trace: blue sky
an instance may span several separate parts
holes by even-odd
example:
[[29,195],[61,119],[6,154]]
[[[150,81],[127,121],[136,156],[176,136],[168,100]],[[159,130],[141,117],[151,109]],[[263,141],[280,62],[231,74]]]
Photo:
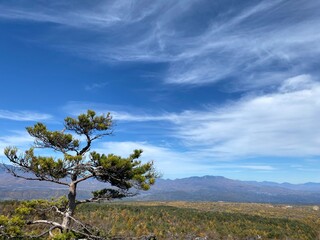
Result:
[[165,178],[179,178],[191,176],[219,175],[235,179],[300,183],[310,181],[319,182],[320,132],[319,124],[320,114],[320,66],[320,2],[316,0],[270,0],[266,1],[250,0],[245,1],[227,0],[181,0],[141,1],[137,0],[99,1],[0,1],[0,74],[1,84],[0,107],[0,157],[4,163],[3,148],[11,144],[25,149],[31,146],[33,140],[25,133],[25,127],[40,121],[47,123],[51,129],[61,129],[64,116],[75,116],[91,108],[99,113],[111,112],[116,124],[114,136],[103,139],[94,146],[96,150],[126,155],[136,148],[144,148],[143,161],[154,160],[157,168]]

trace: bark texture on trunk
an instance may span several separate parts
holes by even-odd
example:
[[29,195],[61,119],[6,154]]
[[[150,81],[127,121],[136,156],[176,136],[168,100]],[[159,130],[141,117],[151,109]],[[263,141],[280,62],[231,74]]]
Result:
[[77,185],[73,182],[72,182],[69,187],[68,200],[68,206],[65,212],[63,219],[62,226],[64,230],[68,230],[70,226],[71,222],[71,217],[73,216],[76,206],[76,187]]

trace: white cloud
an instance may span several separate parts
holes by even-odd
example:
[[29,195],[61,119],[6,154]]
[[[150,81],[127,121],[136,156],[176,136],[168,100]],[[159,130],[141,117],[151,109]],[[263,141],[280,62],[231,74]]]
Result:
[[[271,166],[267,165],[247,165],[245,166],[238,166],[238,168],[248,169],[253,170],[261,170],[268,171],[275,170],[275,168]],[[234,168],[233,166],[232,169]],[[236,166],[235,168],[237,168]]]
[[291,92],[296,91],[307,90],[318,86],[316,85],[320,84],[313,81],[311,76],[309,75],[300,75],[288,79],[284,81],[284,82],[280,88],[280,92]]
[[[232,4],[207,1],[160,1],[147,3],[139,0],[133,0],[129,1],[105,1],[98,4],[87,4],[83,5],[71,2],[61,4],[38,1],[35,5],[24,0],[15,5],[3,2],[0,6],[0,18],[5,19],[55,23],[63,27],[53,29],[58,37],[50,40],[53,46],[75,53],[87,58],[109,63],[133,61],[160,62],[168,63],[168,67],[163,80],[167,83],[201,85],[232,77],[237,79],[234,90],[269,86],[271,84],[280,84],[282,78],[288,78],[301,73],[310,68],[311,62],[317,62],[320,50],[320,34],[317,30],[320,26],[320,18],[318,12],[320,8],[320,1],[312,0],[306,2],[274,0],[267,1]],[[212,14],[203,22],[197,22],[197,14],[192,23],[188,22],[191,15],[198,11],[202,15],[201,9],[206,8],[212,8]],[[93,34],[95,41],[82,41],[78,33]]]
[[6,147],[13,146],[23,149],[29,149],[32,144],[34,140],[27,132],[13,131],[12,130],[12,134],[3,136],[0,136],[0,156],[4,156],[4,150]]
[[273,171],[277,169],[273,167],[274,166],[257,164],[256,165],[244,164],[243,165],[237,164],[227,164],[217,161],[213,155],[209,160],[203,157],[199,154],[201,150],[199,152],[195,151],[186,151],[186,152],[174,150],[167,147],[159,146],[144,142],[104,142],[99,145],[99,148],[92,149],[105,154],[112,153],[125,157],[129,156],[134,149],[143,149],[143,153],[141,159],[143,162],[153,160],[156,168],[159,172],[164,174],[163,178],[178,178],[197,175],[210,175],[219,173],[219,172],[231,169],[241,171],[247,170],[260,171]]
[[[141,122],[152,121],[176,121],[180,118],[178,114],[174,113],[167,113],[167,112],[157,115],[149,114],[145,113],[140,110],[141,113],[137,114],[133,114],[127,111],[130,108],[124,108],[121,106],[114,105],[102,104],[91,102],[81,102],[71,101],[66,104],[63,109],[70,114],[77,115],[84,113],[89,109],[94,109],[97,114],[107,114],[109,111],[115,121]],[[136,108],[135,111],[140,112]],[[132,112],[132,107],[131,110]]]
[[[184,141],[190,146],[202,148],[204,152],[219,156],[240,157],[247,156],[284,156],[297,157],[319,155],[320,133],[318,121],[320,117],[320,84],[311,80],[311,76],[302,75],[286,80],[280,88],[278,92],[265,95],[247,98],[224,107],[208,109],[205,111],[196,111],[183,113],[181,116],[181,121],[177,128],[176,136]],[[188,119],[188,121],[183,121],[183,119]]]
[[192,161],[186,157],[186,153],[181,152],[177,152],[169,148],[158,146],[153,145],[146,142],[103,142],[98,148],[92,149],[99,152],[107,154],[111,153],[125,157],[129,156],[133,151],[135,149],[142,149],[143,153],[141,159],[144,162],[154,160],[155,166],[157,170],[161,173],[165,174],[164,177],[169,177],[188,176],[196,174],[199,169],[205,169],[205,167]]
[[87,9],[81,8],[79,4],[77,4],[78,8],[73,8],[72,3],[56,4],[47,2],[46,5],[41,4],[32,4],[32,5],[22,1],[19,5],[14,6],[10,5],[0,5],[1,12],[0,15],[1,18],[32,21],[39,22],[46,22],[58,24],[74,28],[101,30],[110,26],[126,20],[125,16],[131,6],[123,2],[119,1],[103,6],[103,5],[94,7]]
[[219,164],[219,163],[217,164],[212,166],[213,169],[236,169],[238,171],[242,169],[258,171],[272,171],[276,170],[276,168],[272,166],[268,165],[248,165],[230,164]]
[[[133,109],[129,112],[118,110],[116,106],[111,106],[111,112],[116,121],[137,122],[152,122],[153,129],[162,128],[161,122],[166,122],[166,129],[164,138],[179,139],[186,149],[197,149],[187,151],[189,155],[196,156],[201,159],[231,159],[247,157],[264,156],[297,157],[305,157],[316,156],[320,154],[320,130],[318,122],[320,118],[320,83],[316,81],[309,75],[300,75],[283,80],[283,84],[273,93],[250,96],[228,104],[219,106],[209,106],[202,110],[190,110],[177,113],[143,114]],[[72,102],[68,104],[68,109],[86,109],[86,104]],[[94,107],[103,113],[103,109],[109,109],[104,105],[87,104]],[[147,130],[140,129],[147,135]]]
[[99,83],[93,83],[89,85],[87,85],[85,86],[85,90],[90,91],[98,89],[102,89],[107,85],[109,84],[106,82],[101,82]]
[[52,116],[48,114],[40,113],[29,111],[12,111],[0,109],[0,119],[5,119],[17,121],[36,121],[47,120],[52,118]]

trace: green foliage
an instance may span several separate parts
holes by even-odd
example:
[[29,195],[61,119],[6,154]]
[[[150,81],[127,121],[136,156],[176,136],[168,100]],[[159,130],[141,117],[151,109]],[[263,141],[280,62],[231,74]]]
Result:
[[55,216],[54,211],[52,211],[53,207],[57,209],[63,209],[66,207],[67,201],[66,197],[62,197],[54,200],[40,200],[42,199],[34,200],[17,202],[5,202],[0,205],[5,207],[8,203],[8,207],[2,209],[3,215],[0,215],[0,226],[3,226],[0,229],[0,239],[16,238],[20,237],[24,239],[24,238],[40,234],[43,230],[42,226],[41,228],[28,225],[31,221],[40,219],[45,218],[50,219],[48,218],[55,219],[61,216]]
[[47,127],[42,123],[37,123],[32,127],[28,127],[26,128],[29,134],[34,137],[36,138],[35,144],[37,147],[41,147],[50,148],[54,147],[54,149],[59,150],[63,152],[65,152],[69,150],[73,150],[78,149],[79,145],[79,140],[73,138],[72,134],[67,134],[62,131],[51,131],[47,130]]
[[15,213],[21,216],[27,217],[32,213],[38,213],[39,211],[40,210],[45,212],[50,210],[53,206],[59,209],[62,209],[66,207],[68,199],[64,196],[63,195],[61,198],[49,200],[37,199],[26,201],[21,201],[19,206],[15,208]]
[[[157,203],[147,203],[145,207],[142,203],[125,203],[121,204],[117,203],[111,204],[89,204],[81,206],[77,215],[79,218],[97,226],[113,236],[127,236],[131,237],[144,235],[155,234],[158,239],[194,239],[197,237],[207,237],[207,239],[248,239],[259,236],[263,239],[298,239],[313,240],[318,239],[319,232],[317,227],[311,227],[310,225],[298,220],[285,218],[273,218],[266,216],[251,215],[247,214],[230,212],[217,212],[196,210],[191,208],[182,208],[169,206],[155,202]],[[190,206],[197,206],[197,203],[190,203]],[[153,206],[146,206],[149,204]]]
[[13,238],[22,236],[22,228],[25,224],[24,220],[17,216],[8,217],[3,215],[0,215],[0,240],[3,235],[4,238],[2,239],[9,238]]
[[52,239],[53,240],[65,240],[78,239],[76,238],[77,236],[72,232],[68,232],[64,233],[59,233],[55,235]]
[[[8,147],[4,149],[4,153],[8,158],[18,162],[19,166],[30,172],[34,173],[35,176],[40,177],[49,176],[54,179],[58,180],[67,176],[67,171],[65,163],[62,159],[57,159],[57,160],[52,157],[34,156],[34,148],[30,148],[29,150],[25,151],[25,155],[19,159],[17,156],[17,148],[12,147]],[[16,162],[11,161],[14,163]]]
[[104,189],[100,190],[94,191],[92,193],[95,199],[96,198],[113,199],[120,199],[126,197],[126,194],[114,189]]
[[119,156],[112,154],[107,155],[103,154],[100,154],[96,152],[92,152],[90,156],[95,168],[99,169],[99,173],[94,177],[98,180],[104,182],[108,182],[112,185],[126,190],[134,186],[140,189],[147,190],[150,188],[150,185],[154,184],[157,175],[153,168],[153,163],[151,162],[145,164],[141,164],[141,161],[135,160],[141,156],[142,150],[136,150],[127,158],[123,158]]
[[[159,239],[196,239],[196,237],[207,237],[207,239],[227,239],[232,240],[249,239],[259,236],[263,239],[283,239],[316,240],[320,234],[319,212],[314,211],[310,206],[295,207],[289,211],[280,206],[274,206],[258,204],[220,203],[167,202],[127,202],[123,203],[91,204],[80,205],[76,217],[89,224],[99,227],[104,233],[100,231],[99,236],[103,236],[107,239],[114,237],[134,237],[154,234]],[[24,224],[27,220],[38,219],[42,216],[39,211],[32,211],[24,216],[19,216],[15,208],[34,207],[38,206],[47,214],[48,207],[59,204],[49,201],[38,200],[40,201],[12,202],[0,202],[0,212],[4,215],[0,215],[0,225],[12,226],[5,231],[12,236],[18,238],[23,233],[29,233],[29,235],[38,235],[41,229]],[[82,237],[70,232],[61,234],[57,231],[53,239],[77,239]],[[62,208],[66,200],[61,199],[61,206]],[[8,239],[7,236],[0,239]]]
[[[75,132],[80,135],[90,135],[97,131],[106,131],[110,129],[112,125],[112,118],[109,112],[106,116],[96,116],[95,112],[91,110],[87,110],[87,114],[83,114],[79,115],[77,119],[76,119],[69,117],[65,118],[65,126],[67,130],[70,130]],[[108,135],[112,132],[107,132]]]

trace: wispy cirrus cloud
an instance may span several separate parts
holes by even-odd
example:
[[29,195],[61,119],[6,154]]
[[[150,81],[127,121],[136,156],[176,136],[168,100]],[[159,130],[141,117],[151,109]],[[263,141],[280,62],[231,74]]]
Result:
[[[300,75],[284,80],[282,85],[275,91],[270,93],[248,96],[236,101],[218,106],[208,106],[200,110],[190,110],[177,113],[147,114],[137,114],[135,110],[127,111],[118,111],[117,107],[113,106],[114,120],[126,122],[145,122],[141,130],[146,129],[148,123],[155,127],[163,128],[163,121],[168,130],[163,132],[167,137],[178,140],[187,149],[198,149],[194,155],[202,159],[238,159],[257,156],[264,157],[272,156],[285,157],[307,157],[319,155],[320,133],[318,121],[320,114],[320,84],[311,75]],[[68,104],[68,109],[86,109],[87,104],[73,102]],[[102,114],[108,107],[101,105],[95,105]],[[188,150],[188,157],[192,151]]]
[[[27,132],[23,131],[18,131],[10,130],[9,132],[5,133],[1,132],[0,141],[0,156],[4,156],[4,148],[10,146],[15,146],[24,149],[31,147],[32,143],[34,140]],[[28,122],[49,120],[53,119],[53,116],[49,114],[42,113],[30,111],[12,111],[0,109],[0,120],[2,120],[2,118],[5,122],[6,120],[22,122]],[[6,129],[2,129],[3,132]]]
[[[106,154],[113,153],[125,157],[129,156],[134,149],[143,149],[142,161],[149,161],[154,160],[156,170],[163,174],[165,178],[169,177],[170,178],[184,177],[194,175],[209,175],[217,171],[224,170],[234,170],[241,171],[245,170],[260,171],[277,171],[276,167],[269,165],[259,164],[255,165],[251,164],[228,164],[222,163],[211,158],[211,161],[203,161],[204,159],[199,158],[198,152],[186,151],[177,151],[164,146],[157,145],[146,142],[102,142],[95,150]],[[179,169],[179,173],[177,173],[176,169]]]
[[[50,3],[43,1],[31,4],[27,1],[21,1],[17,4],[4,3],[0,4],[0,19],[9,20],[31,21],[56,24],[63,27],[56,28],[51,26],[52,31],[50,44],[61,49],[75,53],[84,57],[107,63],[139,62],[166,63],[167,67],[160,75],[165,83],[175,84],[202,85],[228,79],[235,79],[229,87],[232,91],[249,89],[281,84],[282,80],[306,72],[313,73],[317,71],[316,64],[319,60],[320,44],[320,35],[317,30],[320,26],[320,19],[319,15],[320,3],[315,0],[305,2],[276,0],[264,1],[249,1],[232,4],[208,1],[161,1],[148,3],[139,0],[125,1],[114,1],[94,2],[83,4],[78,2]],[[88,44],[87,38],[82,38],[83,34],[94,37]]]
[[2,136],[0,136],[0,156],[4,156],[4,150],[6,147],[13,146],[19,147],[25,149],[29,148],[30,147],[34,140],[32,137],[25,132],[19,131],[11,131],[10,134]]
[[111,105],[92,102],[84,102],[70,101],[63,107],[64,111],[65,111],[74,115],[78,115],[79,114],[84,113],[89,109],[95,109],[96,114],[105,114],[110,112],[114,120],[118,121],[135,122],[158,121],[175,121],[180,118],[179,114],[173,113],[163,112],[162,114],[154,115],[156,114],[145,113],[141,108],[140,110],[136,108],[134,110],[141,113],[132,113],[132,107],[130,112],[130,107],[126,107],[115,105]]
[[0,119],[4,119],[16,121],[39,121],[51,119],[53,117],[49,114],[41,113],[29,111],[12,111],[1,109],[0,110]]
[[[98,5],[85,4],[82,6],[76,1],[62,2],[58,3],[49,2],[45,3],[40,1],[31,5],[26,1],[22,1],[18,4],[9,3],[0,5],[1,12],[0,17],[15,20],[26,20],[30,21],[52,23],[66,26],[72,28],[98,30],[102,30],[118,23],[136,20],[133,18],[127,17],[131,6],[123,1],[121,2],[110,2],[106,4]],[[137,16],[137,21],[140,19]]]
[[104,88],[108,83],[104,82],[99,82],[101,83],[93,83],[89,85],[86,85],[85,88],[86,91],[91,91]]
[[[320,115],[320,101],[318,101],[320,94],[320,84],[312,79],[309,75],[300,75],[286,80],[277,92],[245,98],[241,100],[225,106],[216,108],[209,108],[204,111],[195,111],[182,114],[180,123],[177,127],[176,131],[177,137],[183,140],[187,145],[202,148],[204,152],[217,156],[241,157],[256,156],[273,156],[294,157],[315,156],[319,155],[320,133],[318,122]],[[187,121],[182,121],[185,119],[190,119]]]
[[247,165],[229,164],[217,164],[212,166],[213,169],[232,169],[239,170],[244,169],[248,170],[261,171],[273,171],[278,170],[274,167],[269,165]]

